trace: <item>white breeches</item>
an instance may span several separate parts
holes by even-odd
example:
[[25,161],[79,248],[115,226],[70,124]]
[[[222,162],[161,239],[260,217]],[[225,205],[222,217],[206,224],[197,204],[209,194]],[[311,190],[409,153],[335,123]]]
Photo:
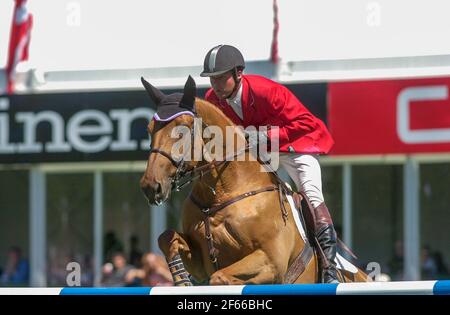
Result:
[[317,208],[324,200],[322,189],[321,169],[318,155],[289,153],[280,153],[280,164],[287,172],[297,187],[298,191],[303,191],[314,208]]

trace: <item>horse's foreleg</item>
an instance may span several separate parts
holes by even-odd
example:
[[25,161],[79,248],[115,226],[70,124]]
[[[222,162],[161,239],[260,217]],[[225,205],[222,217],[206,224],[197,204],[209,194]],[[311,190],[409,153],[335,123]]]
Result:
[[[203,263],[196,256],[186,240],[185,236],[173,230],[167,230],[161,234],[158,239],[158,243],[161,250],[165,256],[174,281],[174,284],[178,286],[191,286],[192,284],[189,278],[189,273],[185,270],[185,262],[188,270],[195,272],[197,266],[199,266]],[[202,278],[202,276],[197,273],[192,275],[197,279]]]
[[268,258],[266,254],[261,250],[257,250],[242,259],[227,267],[217,271],[211,275],[209,284],[214,285],[233,285],[250,284],[273,283],[279,280],[277,274],[275,266]]

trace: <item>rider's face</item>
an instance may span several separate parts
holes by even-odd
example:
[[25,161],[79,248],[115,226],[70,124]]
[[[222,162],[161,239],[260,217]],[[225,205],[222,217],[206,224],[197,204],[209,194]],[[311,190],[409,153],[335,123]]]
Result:
[[213,89],[218,98],[222,100],[225,99],[230,96],[230,95],[233,91],[236,83],[233,77],[233,71],[229,71],[225,73],[218,76],[210,77],[210,82]]

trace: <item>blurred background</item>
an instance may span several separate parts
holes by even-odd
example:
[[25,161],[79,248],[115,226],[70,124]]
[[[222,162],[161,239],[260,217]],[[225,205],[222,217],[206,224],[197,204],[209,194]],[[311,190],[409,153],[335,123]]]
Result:
[[199,96],[203,98],[210,81],[199,77],[206,52],[217,44],[229,44],[238,47],[248,62],[244,73],[260,74],[286,85],[310,111],[326,122],[336,143],[331,153],[322,157],[324,193],[340,236],[359,256],[358,267],[379,266],[383,280],[449,279],[450,247],[450,40],[449,2],[444,0],[349,0],[343,1],[265,0],[125,1],[87,0],[1,0],[0,10],[0,286],[66,286],[68,262],[77,262],[81,269],[81,286],[171,285],[171,278],[157,245],[157,236],[167,228],[180,228],[180,206],[189,189],[173,195],[166,205],[149,207],[139,188],[139,179],[145,169],[149,146],[146,126],[153,113],[140,83],[141,75],[167,93],[181,90],[188,75],[192,75],[197,83]]

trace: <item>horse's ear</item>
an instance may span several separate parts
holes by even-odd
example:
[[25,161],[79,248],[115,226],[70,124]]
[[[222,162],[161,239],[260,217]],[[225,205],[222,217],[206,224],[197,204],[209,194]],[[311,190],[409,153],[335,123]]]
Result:
[[159,105],[161,101],[164,97],[165,95],[158,89],[153,86],[142,77],[141,76],[141,81],[143,85],[150,97],[154,102],[157,105]]
[[195,100],[196,94],[196,84],[193,78],[189,75],[184,87],[183,96],[181,102],[182,106],[192,111],[193,111],[194,107]]

